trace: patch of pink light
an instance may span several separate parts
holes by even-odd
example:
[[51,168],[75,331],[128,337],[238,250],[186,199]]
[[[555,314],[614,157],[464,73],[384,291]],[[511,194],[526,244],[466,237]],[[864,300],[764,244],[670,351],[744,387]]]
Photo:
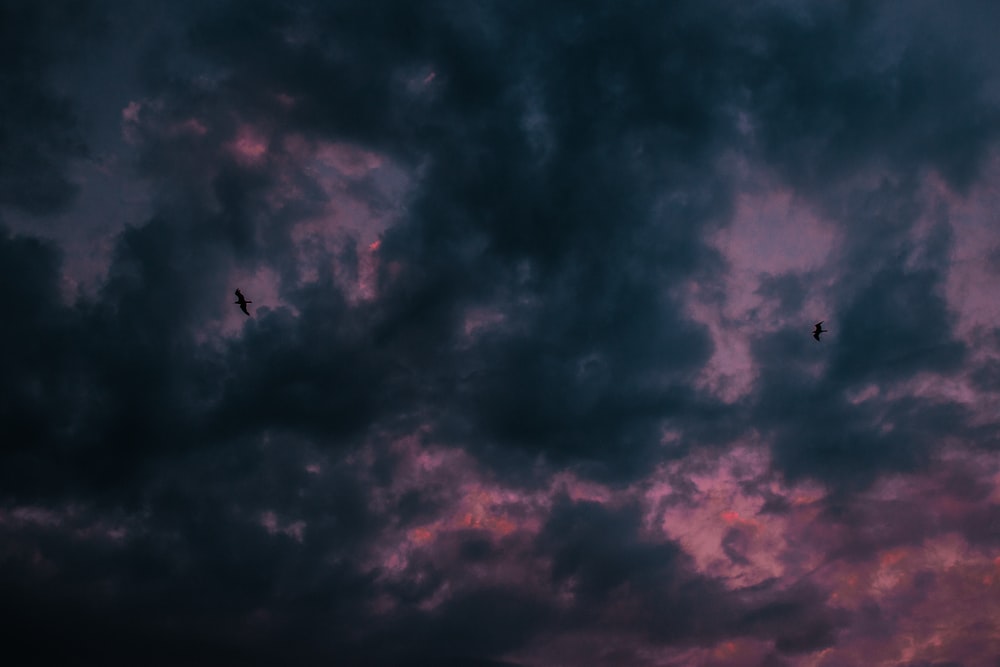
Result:
[[994,286],[1000,274],[1000,185],[1000,154],[994,154],[985,169],[983,178],[964,195],[954,192],[940,178],[930,175],[926,178],[922,192],[927,201],[927,207],[945,211],[953,232],[953,243],[946,286],[946,294],[949,306],[957,312],[959,319],[958,327],[960,334],[975,345],[981,337],[981,332],[995,327],[1000,315],[1000,304],[996,299]]
[[921,372],[906,380],[879,387],[879,393],[887,403],[912,397],[922,398],[938,403],[959,405],[969,410],[969,424],[978,426],[996,424],[998,420],[997,394],[975,388],[970,380],[966,375],[946,374],[934,372]]
[[[727,586],[734,589],[753,585],[770,578],[795,578],[822,562],[822,554],[795,547],[797,529],[816,518],[814,503],[824,496],[819,487],[807,484],[788,487],[776,481],[769,481],[769,459],[766,448],[752,444],[736,445],[721,455],[688,458],[670,463],[645,483],[645,501],[648,521],[664,535],[677,541],[694,559],[697,569],[708,576],[718,578]],[[786,498],[791,509],[784,513],[761,513],[765,498],[744,491],[744,483],[762,481],[770,494]],[[668,480],[680,477],[685,478],[697,488],[693,494],[684,493],[681,499],[673,497],[674,490]],[[735,535],[740,559],[731,558],[723,547],[724,540]]]
[[[393,482],[388,489],[375,489],[370,505],[388,514],[399,500],[409,492],[417,492],[443,510],[416,524],[399,524],[385,532],[369,557],[370,566],[382,582],[418,577],[424,562],[453,558],[454,540],[460,535],[477,535],[487,540],[504,554],[501,558],[467,564],[423,605],[429,610],[460,590],[489,583],[503,586],[524,587],[537,591],[548,590],[547,565],[539,562],[530,545],[543,526],[556,497],[567,496],[578,501],[604,502],[612,499],[612,491],[601,485],[580,480],[570,473],[562,473],[554,477],[548,486],[531,492],[504,486],[496,481],[461,449],[430,444],[417,435],[398,440],[391,447],[398,459]],[[379,608],[391,609],[390,598],[383,598]]]
[[206,136],[208,129],[198,118],[190,118],[176,124],[170,128],[169,133],[175,135],[190,135],[200,137]]
[[[385,156],[352,144],[308,141],[303,137],[294,134],[283,141],[283,150],[289,169],[299,170],[320,187],[328,202],[319,214],[296,223],[290,234],[296,250],[301,283],[314,282],[322,275],[332,271],[352,302],[367,301],[375,298],[381,236],[399,217],[410,188],[410,175]],[[286,177],[272,195],[272,206],[278,208],[302,195],[294,178]],[[345,244],[353,246],[357,255],[357,266],[339,265],[337,258]]]
[[[684,287],[682,295],[688,316],[707,327],[713,343],[713,355],[697,379],[697,386],[730,403],[750,393],[756,375],[748,344],[753,334],[777,329],[787,325],[779,312],[758,293],[763,277],[818,269],[826,263],[838,240],[834,228],[821,220],[789,190],[779,190],[744,192],[738,196],[734,215],[729,224],[712,235],[708,241],[725,259],[728,267],[721,280],[721,294],[714,287],[692,280]],[[807,296],[806,312],[820,314],[816,319],[822,319],[827,307],[821,290]]]
[[292,521],[282,524],[276,514],[269,510],[262,513],[259,520],[260,525],[272,536],[281,534],[289,537],[297,542],[302,543],[304,538],[304,533],[307,523],[301,520]]
[[46,527],[57,527],[63,524],[65,512],[58,511],[36,506],[18,506],[8,509],[0,509],[0,526],[21,526],[32,525]]
[[[410,491],[422,491],[436,497],[447,510],[433,520],[408,529],[407,538],[410,543],[418,545],[427,544],[444,532],[465,529],[485,530],[495,537],[503,537],[517,530],[535,533],[540,529],[541,520],[538,511],[545,501],[537,494],[526,494],[490,481],[482,474],[477,465],[463,450],[419,444],[414,439],[409,438],[397,441],[394,450],[407,456],[398,463],[396,480],[389,494],[395,499]],[[389,506],[387,497],[381,501],[384,506]]]
[[227,145],[227,149],[237,162],[244,166],[256,166],[263,163],[268,154],[269,140],[262,128],[249,124],[243,124],[238,128],[235,139]]
[[59,507],[44,507],[28,505],[0,508],[0,527],[16,532],[27,529],[43,529],[74,536],[74,538],[86,540],[106,540],[120,544],[130,533],[129,528],[122,522],[100,517],[93,517],[78,506],[70,504]]
[[[854,612],[869,608],[879,608],[883,618],[892,619],[892,627],[884,634],[874,636],[859,624],[844,630],[836,647],[829,649],[818,665],[867,664],[879,667],[894,667],[916,661],[956,661],[971,667],[992,667],[994,657],[1000,653],[1000,633],[996,629],[1000,611],[1000,566],[995,556],[971,549],[959,535],[947,533],[925,539],[921,544],[895,547],[879,551],[874,558],[861,562],[837,561],[816,576],[815,580],[831,589],[830,603]],[[918,588],[919,577],[925,578]]]
[[[889,667],[916,662],[957,661],[963,665],[992,666],[994,657],[1000,653],[1000,632],[996,631],[1000,610],[1000,559],[991,547],[969,542],[961,527],[968,516],[986,516],[997,508],[997,495],[970,491],[985,484],[995,484],[1000,466],[1000,455],[949,447],[925,474],[884,477],[868,492],[852,500],[845,519],[816,519],[788,536],[827,554],[845,553],[847,557],[831,558],[806,576],[814,584],[829,592],[829,604],[850,611],[857,621],[842,631],[836,645],[797,664],[825,665],[862,664]],[[862,619],[867,609],[877,609],[885,622],[881,631],[873,634]]]
[[394,77],[400,86],[413,98],[418,100],[433,94],[435,89],[440,86],[442,82],[434,83],[438,78],[438,74],[430,64],[419,65],[401,69]]
[[639,632],[623,632],[621,628],[605,629],[597,627],[583,632],[569,632],[550,637],[542,637],[529,647],[503,656],[515,664],[540,665],[547,667],[619,667],[624,664],[644,667],[760,667],[773,651],[773,642],[739,637],[724,640],[708,646],[665,646],[652,643]]
[[826,262],[838,241],[835,229],[821,220],[807,205],[787,189],[769,189],[757,192],[744,192],[738,195],[734,216],[729,225],[716,232],[709,241],[729,260],[733,273],[754,279],[763,274],[779,275],[790,271],[805,271],[818,268]]
[[471,345],[480,336],[503,325],[507,321],[507,316],[501,309],[484,307],[472,307],[466,310],[462,327],[464,337],[461,341],[466,345]]

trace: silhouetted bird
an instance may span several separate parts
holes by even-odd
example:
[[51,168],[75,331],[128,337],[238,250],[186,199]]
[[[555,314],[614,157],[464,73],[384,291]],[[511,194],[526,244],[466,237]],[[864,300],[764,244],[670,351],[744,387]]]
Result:
[[828,330],[822,329],[821,326],[824,323],[821,321],[816,324],[812,336],[818,341],[820,341],[820,334],[828,332]]
[[250,315],[247,308],[247,304],[252,302],[245,299],[245,298],[240,289],[236,289],[235,292],[237,299],[234,303],[238,304],[243,312],[248,316]]

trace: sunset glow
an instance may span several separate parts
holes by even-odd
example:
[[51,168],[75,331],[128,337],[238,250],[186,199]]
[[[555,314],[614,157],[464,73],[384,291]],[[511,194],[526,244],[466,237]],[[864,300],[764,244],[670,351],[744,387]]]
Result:
[[982,2],[783,0],[571,3],[506,0],[130,3],[119,0],[0,2],[0,534],[0,618],[7,664],[483,667],[998,667],[1000,656],[1000,4]]

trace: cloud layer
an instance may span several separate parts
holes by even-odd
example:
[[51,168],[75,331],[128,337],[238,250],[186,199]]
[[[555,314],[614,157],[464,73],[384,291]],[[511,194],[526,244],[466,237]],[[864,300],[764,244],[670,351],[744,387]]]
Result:
[[[7,3],[0,82],[0,284],[7,316],[0,330],[0,617],[19,652],[47,662],[87,658],[106,664],[292,664],[505,666],[614,665],[993,665],[1000,657],[995,586],[1000,585],[997,411],[1000,336],[990,284],[999,273],[1000,237],[993,224],[1000,102],[990,3],[721,3],[299,2],[176,3],[141,14],[108,0],[89,3]],[[253,301],[249,319],[231,302],[237,286]],[[831,332],[818,344],[808,334],[819,319]]]

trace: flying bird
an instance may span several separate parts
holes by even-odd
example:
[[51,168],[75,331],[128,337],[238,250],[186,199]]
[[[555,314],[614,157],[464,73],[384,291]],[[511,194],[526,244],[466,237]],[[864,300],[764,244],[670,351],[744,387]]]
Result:
[[820,341],[820,334],[828,332],[828,330],[822,329],[821,326],[824,323],[821,321],[816,324],[812,335],[816,339],[814,340]]
[[246,305],[253,302],[246,300],[240,289],[236,289],[235,292],[237,299],[234,303],[238,304],[243,312],[248,316],[250,315]]

